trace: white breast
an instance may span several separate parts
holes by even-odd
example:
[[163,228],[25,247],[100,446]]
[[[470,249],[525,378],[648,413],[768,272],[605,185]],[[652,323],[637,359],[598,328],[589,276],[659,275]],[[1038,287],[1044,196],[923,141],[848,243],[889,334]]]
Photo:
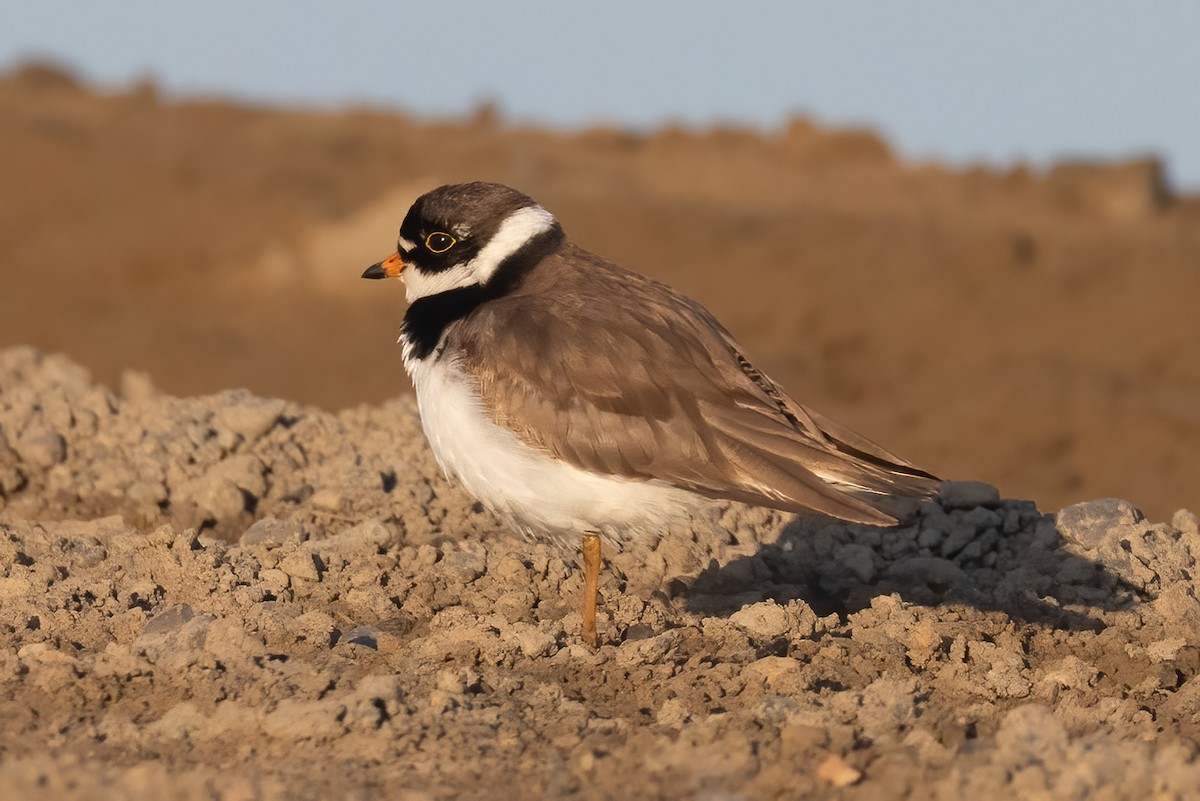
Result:
[[405,364],[415,385],[424,432],[445,475],[462,483],[471,495],[529,535],[546,535],[556,538],[595,531],[620,540],[652,530],[661,530],[675,520],[687,516],[700,500],[693,494],[660,482],[632,480],[591,473],[556,459],[523,443],[513,432],[490,421],[470,378],[450,360],[435,355],[420,361],[406,357]]

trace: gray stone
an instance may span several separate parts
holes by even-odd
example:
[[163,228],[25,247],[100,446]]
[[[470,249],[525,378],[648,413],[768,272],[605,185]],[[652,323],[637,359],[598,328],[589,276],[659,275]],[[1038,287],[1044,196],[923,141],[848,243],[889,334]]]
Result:
[[947,509],[968,509],[980,506],[988,506],[1000,504],[1000,492],[995,486],[979,481],[945,481],[939,489],[939,498],[943,507]]
[[286,404],[283,400],[273,399],[261,399],[248,395],[239,393],[234,404],[222,408],[214,416],[212,425],[219,430],[224,430],[240,436],[247,442],[253,442],[269,431],[277,422],[285,408]]
[[939,551],[942,556],[949,557],[955,555],[969,544],[976,536],[976,532],[973,527],[961,526],[951,531],[947,537],[942,541]]
[[173,632],[181,627],[193,618],[194,614],[189,604],[182,604],[168,608],[156,615],[147,622],[143,631],[143,636],[164,635]]
[[46,469],[62,462],[66,457],[66,442],[60,434],[39,425],[32,427],[21,433],[13,444],[14,448],[21,460],[37,468]]
[[461,549],[445,554],[442,561],[442,570],[449,580],[462,585],[469,584],[485,573],[486,563],[482,553],[472,550]]
[[870,582],[874,579],[876,572],[874,551],[867,546],[855,543],[850,543],[839,548],[836,553],[836,559],[850,570],[859,581],[865,584]]
[[965,581],[967,577],[965,572],[950,560],[936,557],[914,557],[894,563],[887,571],[888,576],[898,583],[911,585],[920,584],[940,593],[961,582]]
[[1145,519],[1143,513],[1127,501],[1114,498],[1106,498],[1072,505],[1059,511],[1055,518],[1056,528],[1064,539],[1085,549],[1091,550],[1099,546],[1109,534],[1120,528],[1135,525]]
[[921,548],[925,548],[932,549],[938,545],[945,536],[945,532],[937,525],[927,525],[921,529],[917,539],[917,545]]
[[341,639],[339,644],[350,644],[362,646],[374,650],[378,650],[378,631],[374,628],[370,626],[359,626],[346,633]]
[[257,521],[246,530],[240,537],[240,544],[245,545],[258,545],[277,546],[290,541],[300,542],[303,538],[303,528],[299,522],[271,517],[266,517]]

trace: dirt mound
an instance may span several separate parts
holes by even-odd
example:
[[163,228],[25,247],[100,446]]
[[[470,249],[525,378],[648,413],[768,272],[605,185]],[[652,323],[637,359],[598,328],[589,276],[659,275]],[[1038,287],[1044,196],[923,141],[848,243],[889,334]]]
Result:
[[892,531],[719,505],[712,523],[615,552],[603,581],[603,647],[594,654],[578,643],[580,574],[573,554],[517,540],[438,475],[410,399],[331,413],[235,391],[196,399],[165,396],[142,375],[126,374],[119,394],[93,384],[80,366],[18,348],[0,353],[0,693],[0,796],[18,798],[406,798],[499,797],[755,797],[944,798],[1015,796],[1185,798],[1199,782],[1200,677],[1197,517],[1181,510],[1169,524],[1151,524],[1123,500],[1090,501],[1050,517],[983,484],[954,484]]

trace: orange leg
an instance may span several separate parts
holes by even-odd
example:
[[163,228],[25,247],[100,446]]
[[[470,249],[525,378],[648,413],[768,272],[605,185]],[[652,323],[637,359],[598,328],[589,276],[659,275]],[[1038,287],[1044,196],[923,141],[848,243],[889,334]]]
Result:
[[596,616],[599,575],[602,563],[601,550],[601,537],[596,534],[586,534],[583,539],[582,548],[584,560],[584,584],[582,602],[582,640],[590,647],[594,649],[598,647],[599,643],[596,626]]

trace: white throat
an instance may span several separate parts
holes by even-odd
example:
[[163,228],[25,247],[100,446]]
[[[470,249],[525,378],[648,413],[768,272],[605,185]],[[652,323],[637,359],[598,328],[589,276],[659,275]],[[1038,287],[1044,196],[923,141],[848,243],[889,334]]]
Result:
[[504,261],[535,237],[551,229],[555,222],[553,215],[542,207],[536,205],[517,210],[505,219],[488,242],[473,259],[438,273],[423,273],[415,264],[402,272],[408,302],[462,287],[486,283]]

